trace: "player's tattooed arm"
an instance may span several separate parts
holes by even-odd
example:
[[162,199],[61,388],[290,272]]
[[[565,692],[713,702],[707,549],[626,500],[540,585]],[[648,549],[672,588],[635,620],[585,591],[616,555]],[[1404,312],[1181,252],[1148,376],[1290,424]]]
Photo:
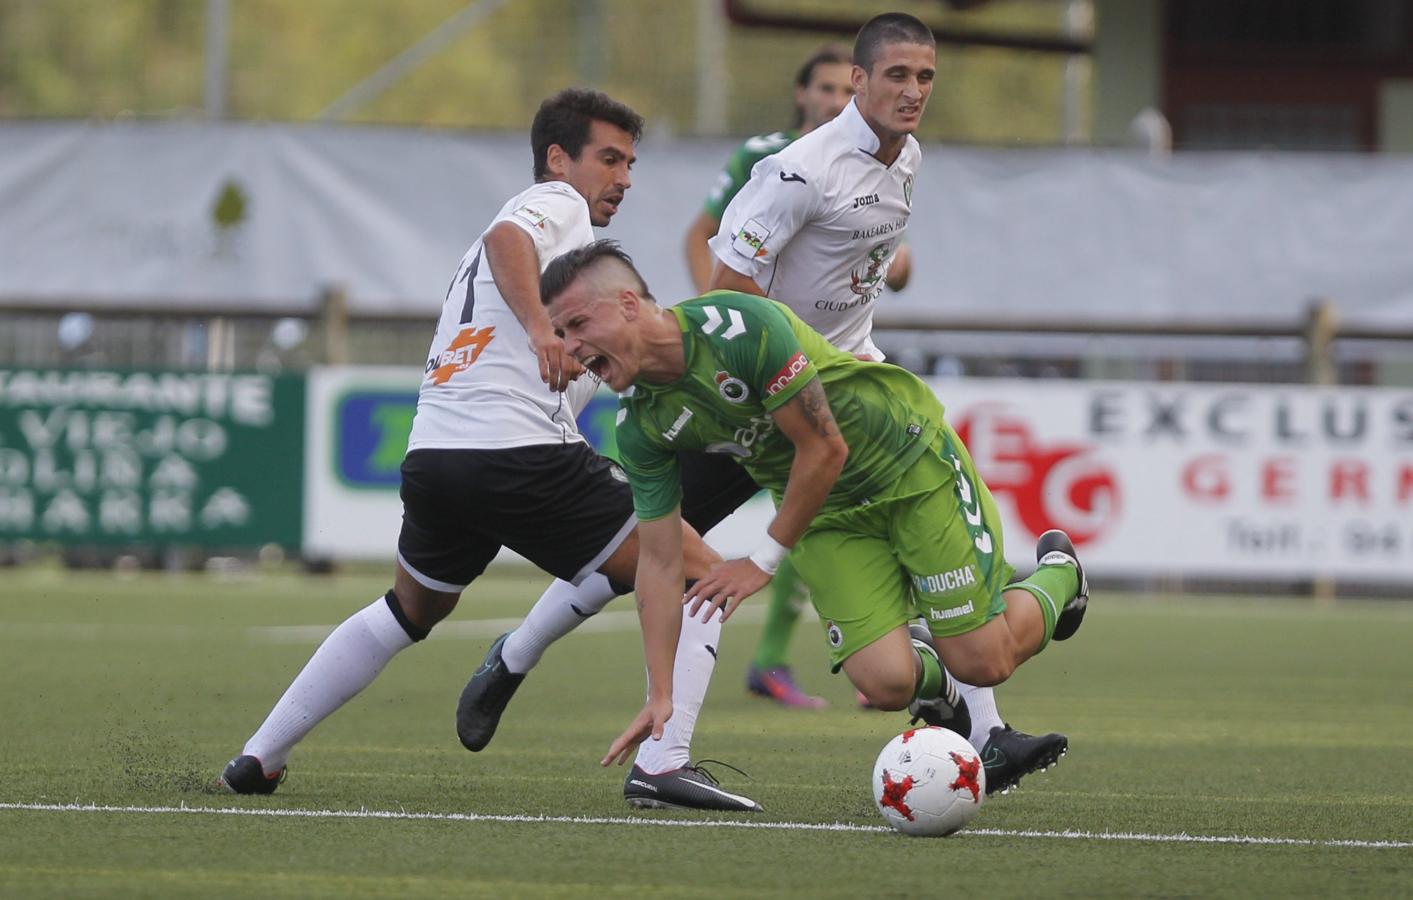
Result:
[[816,434],[826,439],[841,437],[822,385],[818,378],[814,378],[801,390],[795,399],[800,402],[800,409],[804,419]]
[[778,429],[794,444],[795,454],[780,507],[769,531],[773,538],[785,547],[792,547],[806,529],[832,489],[844,467],[850,450],[839,430],[820,379],[816,375],[797,394],[772,413]]
[[[795,453],[780,507],[766,532],[779,548],[794,547],[822,505],[838,478],[848,454],[848,448],[838,430],[821,383],[816,375],[791,398],[771,413],[776,425],[794,445]],[[689,613],[707,620],[718,609],[723,610],[723,620],[744,599],[769,583],[772,567],[758,565],[754,556],[750,559],[736,559],[717,563],[689,592]]]

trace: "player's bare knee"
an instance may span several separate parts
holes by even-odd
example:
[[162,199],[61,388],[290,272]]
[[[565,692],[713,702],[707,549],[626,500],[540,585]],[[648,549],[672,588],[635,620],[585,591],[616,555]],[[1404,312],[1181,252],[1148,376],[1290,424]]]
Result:
[[876,709],[888,711],[904,710],[913,699],[916,688],[916,679],[913,673],[900,671],[896,673],[882,674],[880,673],[856,686]]
[[956,666],[948,666],[949,672],[955,677],[969,684],[980,687],[994,687],[1004,682],[1013,674],[1015,666],[1012,661],[999,654],[992,656],[971,658]]
[[434,591],[424,586],[400,569],[393,590],[388,592],[387,599],[389,606],[406,630],[410,624],[409,634],[414,630],[420,630],[424,635],[453,611],[459,599],[459,594]]

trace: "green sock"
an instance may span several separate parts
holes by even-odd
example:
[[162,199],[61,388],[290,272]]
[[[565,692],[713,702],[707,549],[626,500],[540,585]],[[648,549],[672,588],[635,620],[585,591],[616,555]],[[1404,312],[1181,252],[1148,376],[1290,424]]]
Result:
[[1050,641],[1060,611],[1079,591],[1078,574],[1073,566],[1066,564],[1040,566],[1029,578],[1008,587],[1024,590],[1035,598],[1041,610],[1045,628],[1042,642],[1037,652],[1043,651]]
[[914,643],[913,649],[921,664],[914,696],[918,700],[932,700],[939,696],[943,688],[944,682],[944,676],[939,657],[933,652],[929,652]]
[[756,667],[764,669],[786,666],[788,662],[788,651],[794,625],[798,618],[801,605],[807,595],[807,588],[800,580],[788,554],[780,565],[771,583],[771,595],[763,629],[757,644],[753,662]]

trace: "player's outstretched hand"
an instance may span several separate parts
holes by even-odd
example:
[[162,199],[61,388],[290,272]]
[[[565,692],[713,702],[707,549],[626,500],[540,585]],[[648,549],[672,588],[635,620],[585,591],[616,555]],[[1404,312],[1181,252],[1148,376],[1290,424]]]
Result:
[[773,577],[761,569],[747,557],[715,563],[704,578],[698,580],[684,599],[684,603],[689,603],[689,615],[696,616],[705,607],[701,620],[706,623],[718,608],[722,610],[722,622],[726,621],[743,600],[767,585]]
[[623,765],[634,748],[647,738],[658,740],[662,738],[664,727],[673,712],[671,700],[648,700],[630,725],[611,745],[607,753],[601,761],[601,766],[611,766],[615,761],[619,765]]
[[571,382],[586,371],[571,355],[566,352],[563,340],[553,334],[540,336],[530,335],[530,345],[538,360],[541,379],[552,391],[563,392]]

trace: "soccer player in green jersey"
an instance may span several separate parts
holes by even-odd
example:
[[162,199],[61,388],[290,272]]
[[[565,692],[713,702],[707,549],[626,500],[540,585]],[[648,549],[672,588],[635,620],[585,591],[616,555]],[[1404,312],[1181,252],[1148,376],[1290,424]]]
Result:
[[[709,290],[715,258],[707,242],[718,233],[725,209],[749,180],[755,163],[784,149],[800,137],[835,119],[853,97],[851,48],[841,42],[822,45],[800,66],[795,81],[794,97],[797,113],[796,128],[750,137],[732,154],[703,206],[689,226],[683,247],[694,286],[700,294]],[[819,708],[826,705],[823,698],[806,694],[795,682],[788,657],[790,639],[803,602],[807,602],[806,591],[787,558],[773,580],[766,618],[747,673],[747,690],[791,708]],[[897,249],[884,282],[891,290],[903,290],[910,277],[910,256],[905,244]],[[785,303],[795,302],[796,297],[780,296]]]
[[[967,734],[970,724],[948,672],[973,684],[998,685],[1053,638],[1070,638],[1087,610],[1088,585],[1068,538],[1059,530],[1039,539],[1039,567],[1029,579],[1012,585],[995,505],[929,387],[901,368],[859,360],[833,347],[779,302],[721,290],[667,309],[658,306],[628,257],[611,241],[598,241],[555,259],[542,276],[541,295],[570,354],[623,396],[618,419],[619,451],[633,491],[640,532],[637,592],[649,677],[648,702],[602,761],[611,764],[648,736],[658,738],[672,711],[672,675],[682,602],[710,617],[719,608],[724,620],[744,598],[763,588],[782,558],[791,551],[823,622],[834,665],[878,708],[909,709],[925,721]],[[684,600],[677,452],[685,449],[729,454],[775,496],[777,511],[762,545],[751,557],[717,563]],[[920,615],[927,624],[912,631],[907,623]]]

